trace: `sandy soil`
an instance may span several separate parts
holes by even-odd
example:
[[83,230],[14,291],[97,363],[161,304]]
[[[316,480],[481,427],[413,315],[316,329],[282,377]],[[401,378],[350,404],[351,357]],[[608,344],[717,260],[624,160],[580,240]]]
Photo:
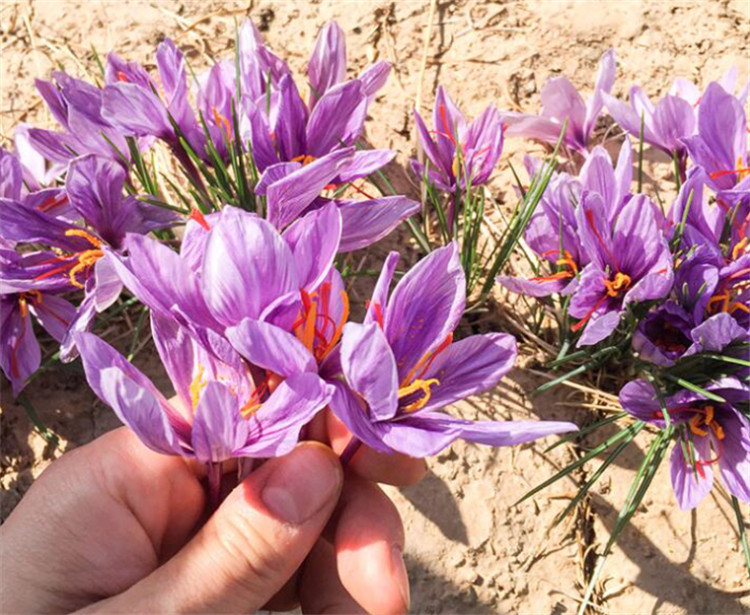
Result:
[[[95,74],[91,48],[116,51],[129,59],[152,63],[154,46],[165,36],[174,38],[197,68],[229,52],[233,44],[234,20],[252,14],[275,50],[301,71],[319,26],[334,17],[346,31],[352,72],[378,57],[393,61],[396,70],[373,107],[367,135],[374,144],[399,150],[402,165],[414,150],[410,108],[431,106],[434,87],[442,82],[471,116],[491,101],[504,108],[538,109],[540,89],[548,75],[566,73],[579,87],[590,88],[599,56],[611,46],[618,50],[619,72],[614,92],[622,96],[636,80],[653,96],[663,93],[676,75],[704,84],[734,64],[748,77],[750,5],[744,1],[668,2],[542,2],[496,3],[477,0],[437,3],[422,76],[425,31],[428,26],[429,2],[253,2],[201,1],[159,2],[25,1],[0,6],[1,133],[7,139],[18,121],[50,122],[33,90],[33,78],[46,76],[58,63],[75,75]],[[554,528],[552,524],[590,468],[548,489],[532,501],[512,506],[528,489],[580,454],[580,449],[565,445],[546,455],[541,444],[499,451],[460,444],[432,461],[430,474],[418,487],[388,490],[402,512],[407,530],[407,561],[412,577],[413,611],[428,613],[574,613],[591,569],[593,552],[604,544],[647,443],[641,440],[597,486],[571,519]],[[742,613],[750,609],[750,591],[727,501],[715,492],[693,515],[676,509],[667,474],[663,467],[631,527],[625,532],[608,563],[593,613]],[[12,403],[3,387],[2,432],[2,519],[51,459],[115,426],[117,421],[87,390],[79,367],[71,366],[48,371],[27,391],[42,420],[61,437],[61,447],[53,450],[31,427],[23,409]],[[583,398],[569,387],[530,400],[528,393],[543,381],[520,367],[497,390],[454,409],[464,417],[590,419],[590,411],[575,407]],[[671,171],[665,158],[650,151],[646,157],[647,185],[665,187]],[[500,203],[513,199],[507,171],[501,171],[493,189]],[[523,152],[540,150],[527,143],[511,141],[503,157],[518,163]],[[148,349],[137,360],[150,373],[159,371]],[[528,348],[521,365],[533,365],[533,349]],[[413,190],[403,173],[399,188]]]

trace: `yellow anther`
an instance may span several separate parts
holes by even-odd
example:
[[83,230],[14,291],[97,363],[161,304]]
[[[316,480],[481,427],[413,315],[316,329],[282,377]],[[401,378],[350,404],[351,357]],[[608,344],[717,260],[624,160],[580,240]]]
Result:
[[291,159],[291,162],[301,162],[304,167],[316,160],[315,156],[309,155],[301,155],[295,157]]
[[619,293],[627,290],[632,282],[630,276],[621,272],[617,272],[615,276],[614,280],[604,280],[604,284],[607,290],[607,294],[611,297],[617,297]]
[[748,246],[750,239],[746,236],[733,247],[732,253],[732,259],[737,260],[746,250]]
[[189,391],[193,410],[197,407],[202,392],[208,384],[204,379],[205,368],[199,364],[197,371],[189,387]]
[[703,419],[703,415],[697,414],[691,418],[689,422],[690,430],[695,434],[700,436],[704,436],[708,435],[708,431],[699,427]]
[[97,248],[101,248],[101,241],[96,237],[90,233],[85,230],[81,229],[70,229],[65,232],[65,236],[74,236],[81,237],[87,240],[94,246]]
[[409,413],[423,408],[429,401],[431,397],[431,387],[439,385],[440,381],[434,377],[429,379],[418,379],[406,386],[399,388],[398,393],[399,400],[405,398],[415,393],[419,392],[423,393],[422,397],[404,407],[402,411]]

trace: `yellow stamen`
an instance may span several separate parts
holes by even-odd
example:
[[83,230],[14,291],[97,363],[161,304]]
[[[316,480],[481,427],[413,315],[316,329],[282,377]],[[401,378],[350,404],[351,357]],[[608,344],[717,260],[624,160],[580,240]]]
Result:
[[301,155],[295,157],[290,160],[293,162],[301,162],[304,167],[316,160],[315,156],[309,155]]
[[737,260],[746,250],[748,246],[750,239],[746,236],[734,246],[732,253],[732,259]]
[[708,431],[700,428],[700,424],[701,424],[703,420],[703,415],[697,414],[691,418],[689,422],[690,430],[695,434],[700,436],[704,436],[708,435]]
[[189,391],[193,410],[195,409],[199,401],[202,392],[208,384],[203,378],[205,371],[204,366],[199,364],[197,371],[189,387]]
[[94,247],[99,248],[101,247],[101,241],[96,237],[90,233],[83,229],[70,229],[65,232],[65,236],[74,236],[81,237],[89,241]]
[[561,258],[556,261],[556,265],[561,266],[568,266],[575,276],[578,272],[578,267],[573,259],[571,253],[567,250],[563,251],[564,258]]
[[422,397],[404,407],[403,411],[407,413],[421,409],[428,403],[431,397],[431,387],[439,385],[440,381],[434,377],[426,380],[422,379],[418,379],[406,386],[399,388],[398,393],[399,399],[404,398],[412,394],[420,391],[423,393]]
[[240,414],[243,418],[247,419],[254,414],[262,407],[262,403],[257,403],[249,402],[240,409]]
[[78,288],[83,289],[85,285],[78,281],[76,277],[78,273],[95,264],[97,260],[104,256],[104,252],[101,248],[101,242],[97,237],[82,229],[70,229],[65,232],[65,236],[74,236],[83,238],[90,242],[95,248],[80,252],[77,256],[78,263],[68,273],[71,284]]
[[619,293],[628,289],[631,283],[631,279],[628,275],[618,271],[615,276],[614,280],[604,280],[604,284],[607,290],[607,294],[611,297],[617,297]]

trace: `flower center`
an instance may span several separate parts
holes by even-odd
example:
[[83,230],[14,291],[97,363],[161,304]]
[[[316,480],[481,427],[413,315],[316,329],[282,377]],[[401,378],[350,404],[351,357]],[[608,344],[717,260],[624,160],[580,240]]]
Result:
[[409,385],[398,388],[398,396],[399,402],[406,401],[412,398],[415,393],[421,393],[421,396],[402,407],[403,412],[409,413],[421,409],[428,403],[431,398],[431,387],[439,385],[440,381],[435,378],[428,379],[417,379]]
[[607,295],[611,297],[617,297],[621,292],[625,292],[630,286],[632,280],[628,275],[621,272],[617,272],[613,280],[604,279],[604,284],[607,290]]
[[309,155],[300,155],[291,159],[291,162],[300,162],[303,166],[303,167],[315,161],[316,157]]
[[332,286],[331,282],[327,281],[322,283],[318,291],[311,293],[301,289],[302,308],[292,328],[295,335],[319,362],[323,361],[339,341],[345,324],[349,315],[349,300],[347,294],[343,289],[340,293],[341,303],[341,314],[337,322],[331,314],[331,298]]
[[70,229],[65,232],[65,236],[75,236],[84,238],[94,247],[71,255],[57,257],[47,263],[60,262],[65,264],[45,272],[34,278],[38,280],[46,279],[60,273],[67,272],[71,284],[76,287],[82,289],[84,288],[84,284],[79,281],[76,276],[83,271],[94,265],[105,254],[101,248],[101,242],[97,237],[82,229]]

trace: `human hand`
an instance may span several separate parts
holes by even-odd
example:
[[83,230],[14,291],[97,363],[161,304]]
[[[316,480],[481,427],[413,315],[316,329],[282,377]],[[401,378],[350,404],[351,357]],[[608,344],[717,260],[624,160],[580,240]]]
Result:
[[[404,483],[417,481],[424,469],[423,462],[407,459],[385,459],[363,448],[345,475],[331,450],[317,443],[303,443],[285,457],[267,461],[234,489],[210,519],[204,521],[205,493],[195,470],[180,458],[163,456],[146,449],[131,432],[123,427],[67,454],[45,471],[0,530],[0,547],[5,565],[0,596],[2,612],[68,612],[83,608],[85,612],[252,612],[264,606],[284,610],[300,604],[304,612],[329,613],[351,612],[400,613],[408,609],[408,582],[401,554],[404,532],[395,507],[375,484],[355,474],[358,467],[366,468],[370,479]],[[330,440],[338,450],[346,434],[329,418]]]

